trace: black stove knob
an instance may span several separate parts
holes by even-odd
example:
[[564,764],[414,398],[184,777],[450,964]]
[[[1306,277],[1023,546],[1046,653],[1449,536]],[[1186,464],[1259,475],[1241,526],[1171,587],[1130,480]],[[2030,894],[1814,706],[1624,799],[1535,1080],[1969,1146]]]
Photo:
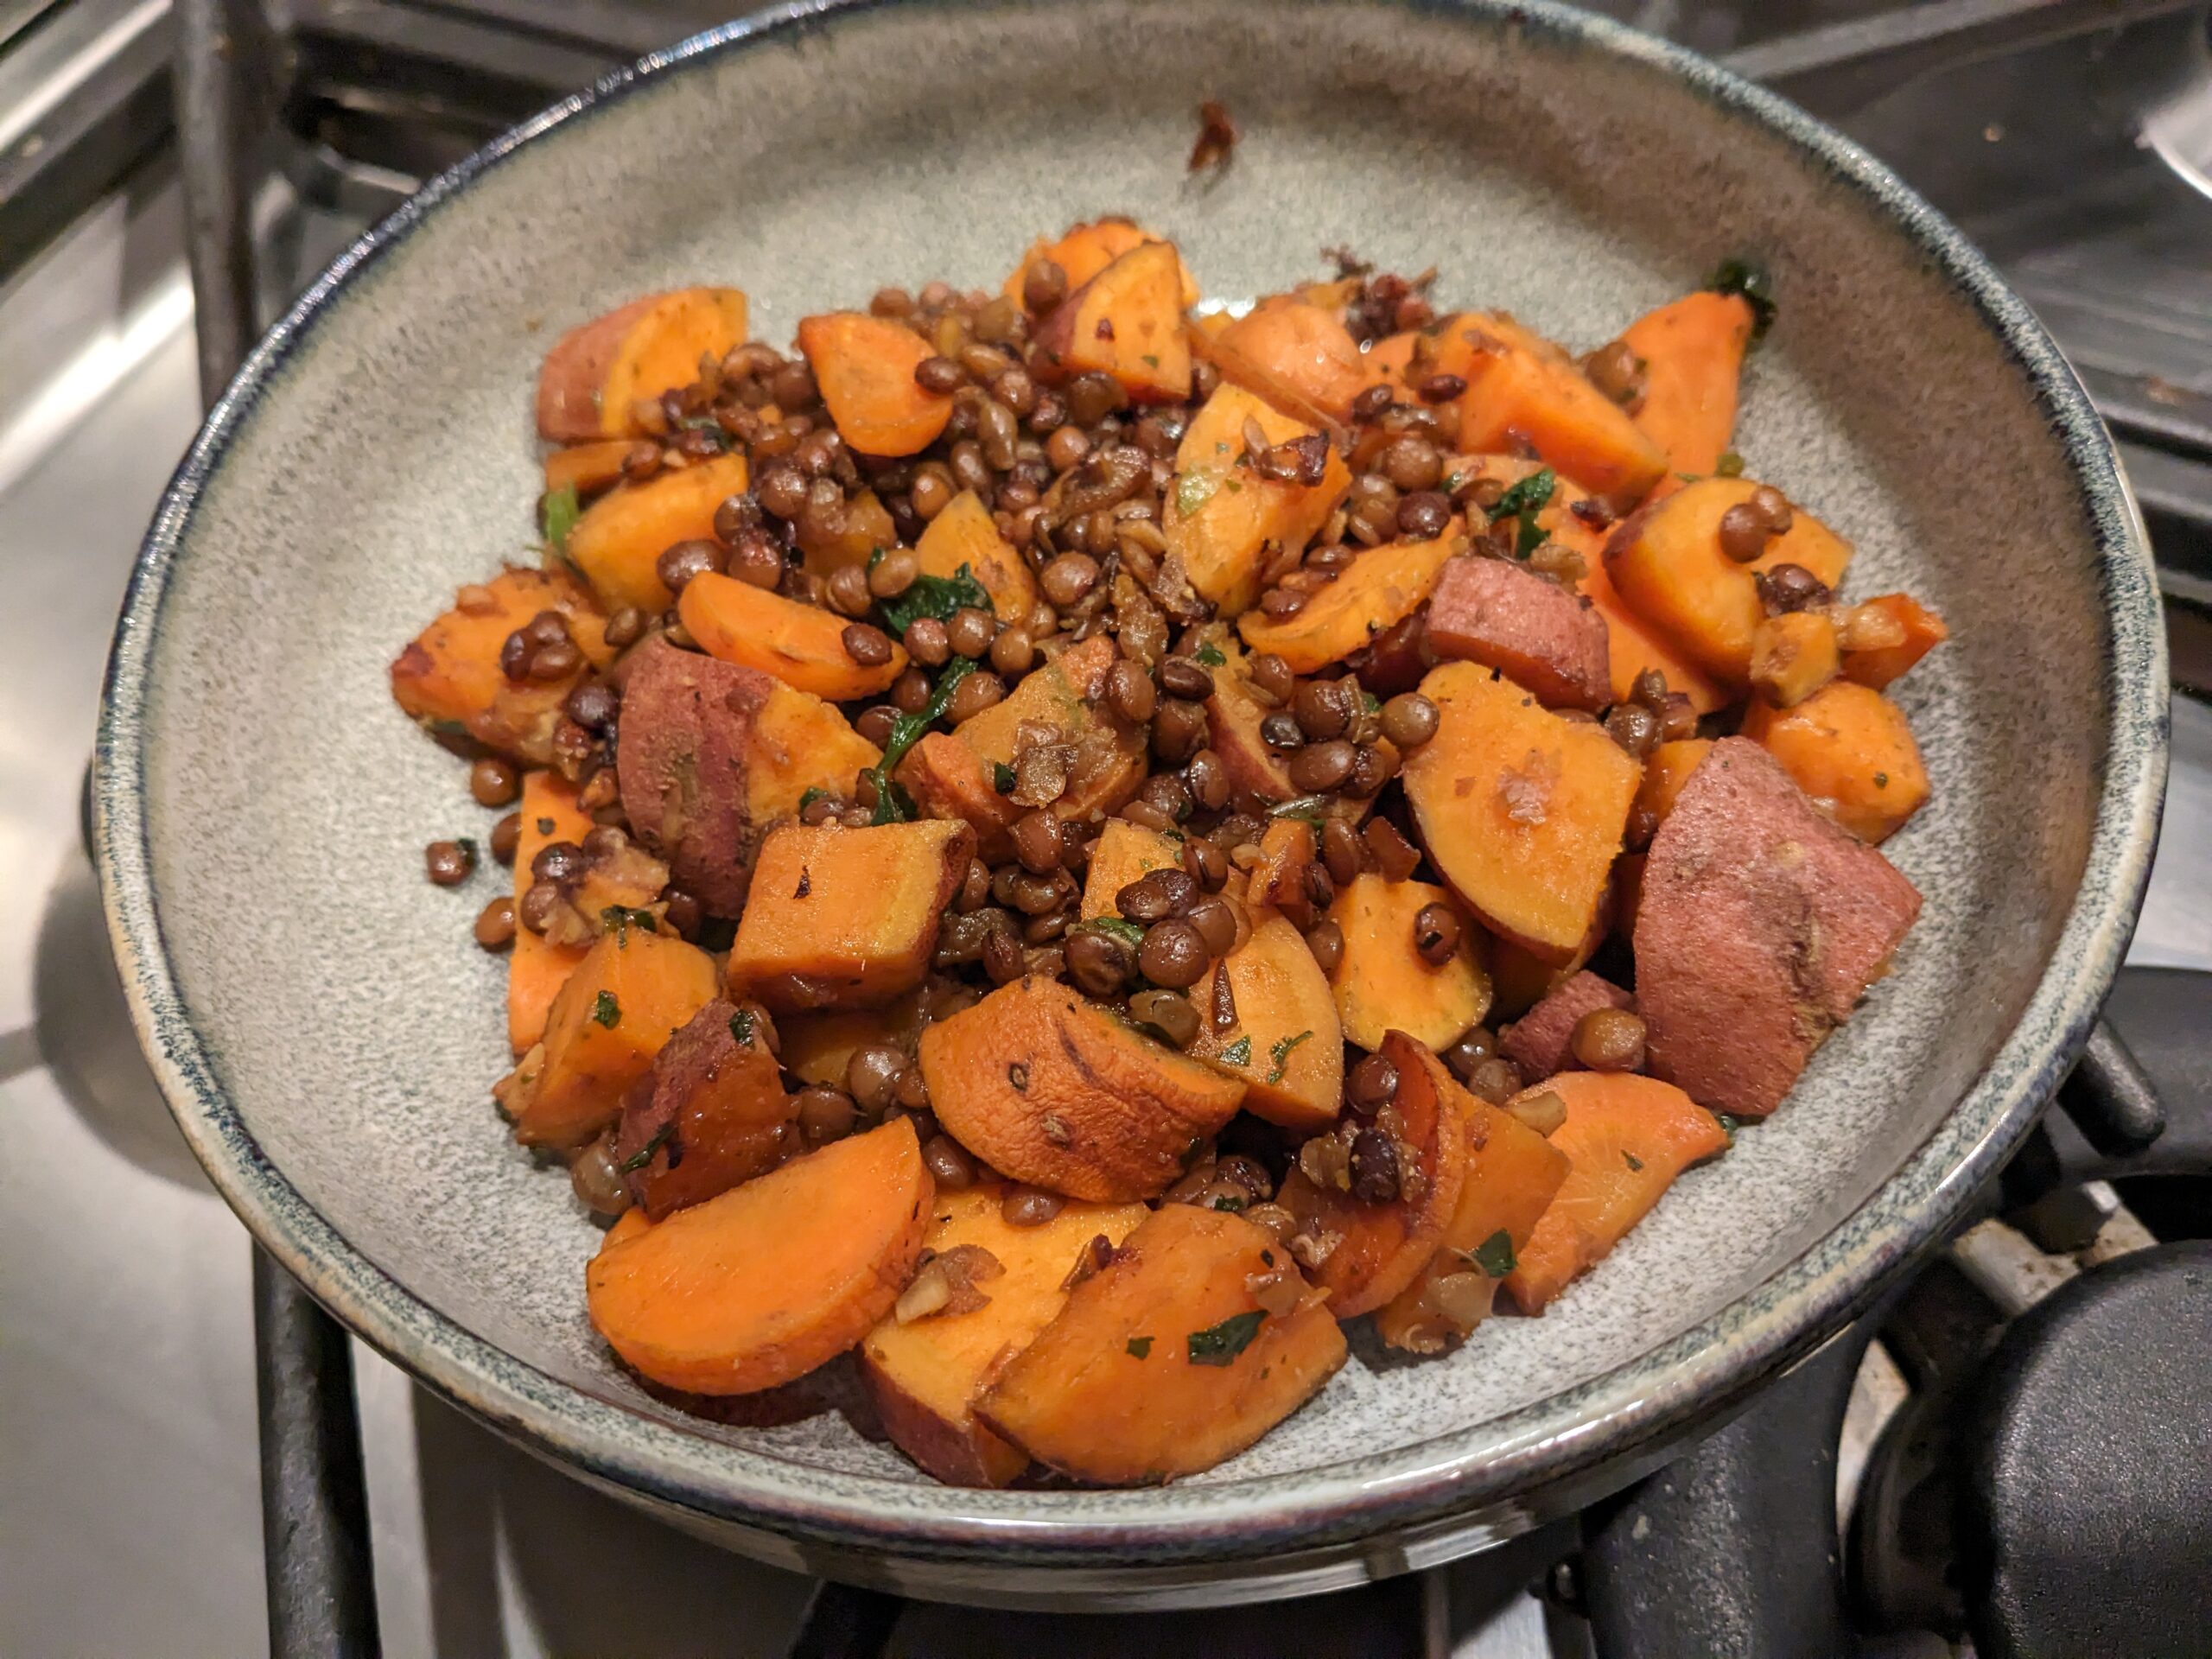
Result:
[[1963,1421],[1957,1546],[1960,1583],[1977,1652],[1987,1659],[2202,1659],[2212,1653],[2212,1241],[2165,1244],[2120,1257],[2067,1283],[2010,1325],[1990,1358]]

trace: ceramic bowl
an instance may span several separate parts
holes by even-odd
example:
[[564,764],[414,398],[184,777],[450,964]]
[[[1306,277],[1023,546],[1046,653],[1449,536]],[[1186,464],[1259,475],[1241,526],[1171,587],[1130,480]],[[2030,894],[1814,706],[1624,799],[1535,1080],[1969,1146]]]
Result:
[[[2165,667],[2145,541],[2107,437],[2048,337],[1969,245],[1886,170],[1796,110],[1675,48],[1554,5],[1122,0],[985,5],[822,0],[704,35],[551,110],[435,182],[339,260],[260,346],[193,446],[153,524],[120,626],[99,742],[98,847],[115,938],[142,1036],[190,1142],[256,1235],[339,1317],[442,1394],[582,1475],[772,1560],[932,1594],[1010,1602],[1222,1600],[1319,1588],[1465,1553],[1630,1477],[1827,1334],[1950,1219],[2023,1134],[2082,1039],[2129,934],[2161,799]],[[889,283],[996,283],[1035,233],[1115,210],[1175,237],[1211,295],[1244,296],[1323,272],[1322,247],[1347,243],[1388,269],[1439,265],[1444,301],[1505,307],[1568,342],[1595,344],[1736,253],[1771,268],[1782,312],[1749,372],[1738,445],[1749,466],[1857,542],[1854,593],[1910,587],[1948,615],[1953,639],[1898,688],[1934,776],[1934,800],[1888,849],[1928,902],[1895,967],[1774,1118],[1679,1187],[1600,1268],[1539,1319],[1497,1319],[1449,1359],[1394,1364],[1365,1345],[1319,1397],[1241,1458],[1161,1491],[976,1492],[935,1485],[832,1408],[789,1421],[708,1421],[652,1398],[613,1363],[584,1319],[582,1271],[596,1235],[562,1178],[514,1147],[486,1092],[504,1065],[500,963],[468,942],[469,920],[505,874],[443,892],[421,878],[425,841],[487,829],[455,766],[391,705],[385,665],[459,584],[531,549],[538,464],[528,413],[537,363],[556,332],[643,290],[706,279],[744,287],[763,338]],[[1218,177],[1185,174],[1198,104],[1224,99],[1243,137]]]

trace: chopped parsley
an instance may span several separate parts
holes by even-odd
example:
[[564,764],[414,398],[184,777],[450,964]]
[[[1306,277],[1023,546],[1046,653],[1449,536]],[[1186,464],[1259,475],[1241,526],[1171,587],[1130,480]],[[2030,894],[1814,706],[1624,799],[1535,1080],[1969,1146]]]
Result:
[[673,1118],[662,1125],[640,1149],[621,1162],[620,1168],[622,1173],[634,1173],[644,1168],[659,1149],[671,1139],[676,1125]]
[[[620,906],[607,906],[601,911],[602,930],[615,932],[619,947],[626,944],[628,927],[637,926],[650,933],[657,931],[658,919],[650,910]],[[608,1020],[602,1022],[611,1026],[614,1021]]]
[[944,669],[928,702],[919,713],[899,715],[893,722],[878,766],[861,774],[874,779],[877,788],[877,800],[871,823],[876,825],[911,820],[914,816],[913,804],[905,790],[893,781],[891,774],[907,753],[946,710],[959,683],[977,667],[975,658],[954,658]]
[[1015,769],[1006,762],[993,762],[993,783],[995,792],[1003,797],[1011,794],[1016,785],[1017,779]]
[[1465,1253],[1466,1259],[1486,1275],[1494,1279],[1503,1278],[1513,1272],[1516,1265],[1516,1258],[1508,1230],[1500,1229],[1487,1238],[1472,1251]]
[[548,493],[543,499],[541,508],[541,529],[543,539],[549,549],[556,553],[563,552],[568,537],[582,514],[577,491],[573,485],[565,485],[559,489]]
[[963,562],[950,578],[920,575],[897,597],[883,601],[881,609],[887,630],[901,639],[908,627],[925,617],[945,623],[961,608],[973,608],[992,614],[995,609],[988,594],[974,575],[969,565]]
[[1219,486],[1220,480],[1213,475],[1204,472],[1193,471],[1181,474],[1176,483],[1174,500],[1177,512],[1185,518],[1195,514],[1210,500]]
[[1715,1116],[1731,1148],[1735,1145],[1736,1131],[1756,1120],[1727,1113],[1716,1113]]
[[823,787],[810,786],[803,792],[798,803],[798,811],[802,814],[817,801],[833,798],[831,791]]
[[753,1039],[755,1028],[755,1017],[752,1009],[741,1008],[733,1014],[728,1022],[728,1028],[734,1040],[741,1046],[750,1046]]
[[[461,836],[456,839],[456,845],[472,868],[477,861],[479,855],[479,845],[473,837]],[[1885,774],[1878,774],[1878,779],[1885,780]]]
[[1146,353],[1141,355],[1141,360],[1148,365],[1157,369],[1160,365],[1160,359],[1159,355],[1155,353]]
[[1289,1056],[1299,1046],[1313,1038],[1313,1033],[1310,1028],[1294,1035],[1282,1039],[1272,1045],[1269,1051],[1272,1066],[1265,1080],[1270,1085],[1279,1083],[1284,1075]]
[[1125,1344],[1125,1352],[1141,1360],[1148,1357],[1154,1339],[1148,1335],[1130,1338]]
[[1295,798],[1268,807],[1268,816],[1272,818],[1301,818],[1317,830],[1323,828],[1326,819],[1327,798],[1317,795]]
[[1740,476],[1744,472],[1745,464],[1744,458],[1738,452],[1729,450],[1724,452],[1718,459],[1714,470],[1716,476],[1732,478]]
[[1117,916],[1102,915],[1078,924],[1076,931],[1096,932],[1111,937],[1134,947],[1142,944],[1145,931],[1141,925]]
[[1194,660],[1202,665],[1210,668],[1217,668],[1225,665],[1226,658],[1212,643],[1202,644],[1194,655]]
[[1186,1339],[1189,1363],[1222,1367],[1229,1366],[1250,1343],[1268,1315],[1264,1309],[1255,1309],[1229,1318],[1205,1330],[1191,1332]]
[[1708,290],[1739,295],[1751,308],[1753,320],[1750,340],[1754,345],[1764,336],[1778,311],[1770,274],[1760,264],[1746,258],[1733,257],[1722,261],[1704,284]]
[[1251,1063],[1252,1047],[1250,1036],[1245,1035],[1224,1048],[1220,1058],[1224,1064],[1238,1066],[1247,1066]]
[[1537,515],[1551,501],[1556,488],[1556,474],[1548,467],[1532,474],[1509,487],[1489,511],[1489,519],[1493,524],[1510,517],[1517,521],[1514,556],[1524,560],[1549,538],[1549,533],[1537,523]]
[[1644,1166],[1643,1161],[1631,1153],[1624,1151],[1624,1158],[1628,1167],[1632,1171],[1641,1172]]
[[619,1002],[613,993],[602,989],[597,995],[594,1002],[591,1018],[604,1027],[612,1028],[619,1023],[621,1016]]
[[1232,1194],[1217,1194],[1210,1202],[1209,1207],[1214,1211],[1232,1213],[1242,1212],[1247,1206],[1247,1202],[1243,1198]]

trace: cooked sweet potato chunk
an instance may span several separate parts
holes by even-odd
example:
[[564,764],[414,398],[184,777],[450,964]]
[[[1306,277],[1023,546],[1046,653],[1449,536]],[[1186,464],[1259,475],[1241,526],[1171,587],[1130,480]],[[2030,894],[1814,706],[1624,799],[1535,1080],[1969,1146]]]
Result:
[[810,789],[842,796],[850,790],[858,773],[880,763],[881,751],[855,731],[835,704],[772,678],[765,700],[753,714],[745,757],[744,782],[747,812],[753,824],[762,827],[798,813]]
[[1499,1049],[1529,1080],[1540,1079],[1577,1066],[1571,1047],[1574,1027],[1584,1016],[1602,1008],[1632,1009],[1635,999],[1627,992],[1598,975],[1582,970],[1551,989],[1522,1017],[1500,1033]]
[[929,523],[914,546],[918,566],[921,575],[951,580],[964,565],[988,594],[995,614],[1012,624],[1027,617],[1039,596],[1035,582],[1021,556],[1001,535],[991,515],[972,491],[963,491]]
[[[1438,1353],[1464,1339],[1491,1310],[1497,1287],[1514,1266],[1568,1173],[1569,1160],[1542,1136],[1509,1113],[1465,1092],[1433,1053],[1414,1046],[1410,1052],[1429,1089],[1452,1095],[1462,1119],[1468,1150],[1466,1173],[1458,1201],[1435,1253],[1410,1285],[1376,1313],[1376,1331],[1389,1345],[1416,1353]],[[1394,1049],[1394,1060],[1409,1051]]]
[[889,458],[913,454],[936,441],[950,419],[953,401],[949,395],[930,391],[916,382],[915,370],[935,353],[928,341],[899,322],[864,314],[838,313],[802,319],[797,337],[837,432],[846,443],[863,454]]
[[1260,807],[1295,798],[1299,791],[1289,780],[1287,759],[1265,742],[1259,728],[1272,707],[1252,692],[1246,655],[1235,631],[1224,623],[1209,624],[1201,637],[1202,660],[1221,659],[1210,664],[1216,691],[1205,704],[1209,722],[1209,746],[1219,760],[1238,805]]
[[735,917],[743,906],[758,836],[747,800],[748,760],[757,721],[776,683],[766,674],[677,648],[658,638],[646,642],[627,663],[617,750],[617,779],[632,827],[645,843],[665,857],[677,883],[712,915]]
[[848,621],[832,611],[796,601],[726,575],[709,571],[693,578],[684,587],[677,605],[682,621],[701,648],[715,658],[774,677],[796,689],[828,700],[841,701],[873,696],[887,689],[909,664],[906,652],[894,642],[885,662],[870,667],[854,659],[842,641]]
[[[1259,921],[1248,939],[1217,963],[1190,995],[1201,1017],[1200,1034],[1189,1052],[1247,1084],[1243,1106],[1257,1116],[1296,1131],[1325,1128],[1335,1121],[1340,1109],[1344,1079],[1343,1033],[1334,991],[1299,931],[1278,914]],[[1217,982],[1226,975],[1226,995]]]
[[[1194,589],[1228,615],[1243,610],[1257,601],[1264,568],[1278,554],[1288,557],[1305,549],[1351,482],[1349,470],[1317,428],[1279,410],[1246,388],[1224,384],[1193,416],[1177,451],[1177,475],[1165,504],[1163,527],[1171,556],[1179,561]],[[1313,483],[1265,477],[1255,470],[1249,453],[1248,423],[1255,424],[1269,446],[1307,444],[1320,474]]]
[[1421,686],[1441,715],[1436,735],[1408,760],[1404,784],[1431,860],[1456,893],[1492,928],[1514,936],[1537,955],[1563,960],[1583,943],[1597,915],[1639,779],[1638,766],[1596,724],[1569,721],[1541,708],[1532,696],[1477,664],[1448,663],[1432,671]]
[[1230,321],[1212,340],[1210,354],[1227,380],[1256,392],[1300,419],[1311,419],[1310,410],[1339,423],[1349,420],[1354,399],[1373,381],[1373,372],[1346,327],[1334,311],[1296,296],[1278,296],[1262,300],[1245,316]]
[[[507,568],[489,582],[461,588],[454,607],[439,617],[394,660],[390,671],[394,698],[405,713],[442,735],[463,736],[531,764],[543,766],[550,760],[550,739],[563,702],[588,666],[602,666],[613,654],[604,640],[605,617],[582,587],[562,571]],[[556,681],[511,680],[503,671],[501,655],[509,637],[544,611],[558,613],[584,658],[574,674]]]
[[1273,619],[1255,609],[1239,619],[1239,630],[1251,651],[1281,654],[1296,673],[1307,674],[1347,658],[1427,601],[1446,563],[1461,548],[1465,537],[1456,523],[1431,541],[1387,543],[1360,554],[1334,581],[1314,594],[1290,616]]
[[632,440],[615,439],[589,442],[549,452],[543,459],[544,489],[549,495],[565,489],[575,491],[579,496],[594,495],[622,480],[624,463],[635,445]]
[[694,287],[642,297],[566,333],[548,354],[541,370],[537,395],[537,423],[540,436],[555,442],[578,442],[595,439],[635,439],[651,435],[639,416],[638,404],[690,385],[699,378],[702,357],[717,360],[747,338],[747,296],[733,288]]
[[1427,645],[1439,658],[1468,660],[1498,670],[1549,708],[1569,707],[1596,712],[1611,702],[1606,622],[1587,600],[1522,565],[1493,557],[1457,557],[1446,561],[1434,589],[1427,625]]
[[1668,470],[1664,454],[1618,405],[1594,387],[1562,351],[1503,315],[1468,314],[1452,320],[1441,336],[1434,361],[1436,372],[1459,375],[1468,383],[1459,401],[1460,444],[1472,450],[1507,450],[1515,434],[1526,440],[1546,463],[1603,494],[1633,500],[1646,493]]
[[1033,366],[1039,362],[1061,378],[1097,371],[1111,376],[1132,399],[1140,402],[1175,402],[1189,397],[1192,353],[1183,327],[1182,264],[1173,245],[1147,241],[1121,255],[1073,291],[1038,327]]
[[1116,896],[1122,889],[1154,869],[1180,868],[1181,849],[1177,841],[1162,833],[1123,818],[1109,819],[1092,848],[1081,901],[1080,919],[1117,917]]
[[1635,424],[1664,452],[1670,471],[1698,477],[1713,473],[1733,434],[1741,365],[1755,321],[1751,306],[1741,296],[1700,289],[1645,315],[1623,334],[1622,340],[1643,364],[1644,387],[1642,403],[1634,414]]
[[[1376,1049],[1393,1027],[1431,1047],[1443,1047],[1482,1020],[1491,1001],[1482,935],[1445,888],[1411,880],[1392,882],[1376,873],[1359,874],[1338,891],[1329,913],[1343,934],[1343,950],[1331,981],[1344,1038],[1363,1048]],[[1433,906],[1440,907],[1459,933],[1458,949],[1440,963],[1427,960],[1420,950],[1422,915]]]
[[1634,932],[1638,1007],[1647,1025],[1649,1069],[1713,1110],[1763,1117],[1779,1105],[1813,1052],[1885,967],[1920,909],[1920,894],[1881,855],[1818,813],[1777,762],[1749,738],[1723,739],[1691,775],[1650,847]]
[[1108,1484],[1153,1484],[1209,1468],[1249,1446],[1318,1390],[1341,1364],[1347,1351],[1335,1318],[1265,1231],[1236,1215],[1176,1204],[1154,1212],[1128,1237],[1109,1264],[1075,1287],[1064,1307],[979,1401],[977,1412],[990,1427],[1046,1465],[1077,1478]]
[[803,1082],[844,1087],[850,1056],[862,1046],[885,1043],[912,1055],[921,1027],[920,1010],[925,994],[919,990],[905,994],[878,1007],[861,1009],[832,1008],[784,1016],[774,1022],[779,1042],[779,1058],[785,1067]]
[[1835,677],[1840,669],[1836,630],[1829,617],[1816,611],[1783,613],[1762,620],[1754,632],[1750,671],[1751,689],[1759,699],[1777,708],[1790,709],[1803,702]]
[[927,971],[942,912],[965,877],[975,840],[964,823],[928,820],[855,829],[788,824],[772,832],[760,847],[752,892],[741,917],[728,963],[728,982],[779,1011],[879,1005],[919,984]]
[[1570,1160],[1567,1176],[1527,1242],[1516,1249],[1517,1262],[1505,1281],[1508,1292],[1523,1313],[1539,1313],[1576,1277],[1600,1262],[1651,1209],[1686,1167],[1726,1150],[1728,1136],[1718,1121],[1680,1089],[1656,1079],[1628,1073],[1563,1073],[1539,1085],[1564,1102],[1567,1116],[1548,1142]]
[[1397,1091],[1367,1125],[1357,1121],[1306,1143],[1274,1199],[1299,1222],[1289,1248],[1314,1284],[1329,1293],[1331,1310],[1341,1319],[1372,1311],[1405,1293],[1434,1255],[1456,1211],[1471,1160],[1461,1090],[1442,1088],[1418,1058],[1425,1046],[1395,1030],[1383,1036],[1377,1051],[1396,1069]]
[[[1022,305],[1031,267],[1042,261],[1057,265],[1062,273],[1065,292],[1073,293],[1124,253],[1147,243],[1164,243],[1161,238],[1123,217],[1108,216],[1098,220],[1073,226],[1057,240],[1034,242],[1001,289],[1007,297]],[[1201,291],[1186,269],[1180,275],[1180,297],[1185,308],[1198,302]]]
[[1185,1157],[1233,1116],[1244,1091],[1243,1084],[1166,1047],[1058,982],[1025,977],[1001,987],[970,1007],[929,1027],[922,1034],[918,1058],[939,1122],[965,1147],[1007,1176],[1074,1197],[1098,1202],[1123,1202],[1155,1196],[1183,1173]]
[[676,543],[712,537],[715,512],[726,499],[745,493],[749,478],[744,456],[729,454],[612,489],[586,507],[567,535],[563,551],[608,611],[627,606],[654,613],[668,607],[672,598],[656,569],[660,555]]
[[1844,677],[1878,690],[1910,670],[1927,652],[1948,638],[1948,630],[1942,617],[1906,594],[1894,593],[1869,598],[1860,608],[1879,611],[1894,621],[1903,639],[1897,644],[1853,648],[1847,638],[1842,660]]
[[516,1138],[526,1145],[565,1147],[582,1145],[618,1119],[626,1091],[646,1072],[668,1038],[715,995],[714,961],[706,953],[679,939],[626,925],[601,934],[563,984],[549,1011],[544,1036],[493,1090],[515,1125]]
[[855,1344],[889,1312],[914,1268],[929,1224],[933,1188],[910,1121],[902,1116],[869,1132],[830,1145],[620,1240],[611,1234],[587,1272],[587,1302],[594,1325],[632,1369],[663,1386],[704,1395],[745,1395],[790,1382]]
[[986,1252],[998,1270],[973,1287],[972,1296],[901,1320],[894,1314],[876,1325],[859,1349],[859,1370],[891,1440],[927,1472],[950,1484],[988,1487],[1007,1485],[1028,1466],[1029,1456],[983,1425],[974,1414],[977,1399],[1068,1303],[1068,1282],[1080,1260],[1096,1265],[1095,1240],[1116,1248],[1151,1212],[1142,1205],[1067,1204],[1052,1218],[1038,1225],[1010,1226],[1002,1212],[1009,1185],[990,1183],[937,1194],[925,1249],[938,1257],[963,1250]]
[[1746,711],[1742,734],[1770,753],[1815,806],[1864,841],[1878,844],[1902,827],[1927,799],[1930,790],[1924,766],[1903,711],[1878,691],[1853,681],[1838,681],[1785,712],[1756,699]]
[[1588,569],[1580,585],[1580,592],[1606,621],[1609,677],[1613,702],[1630,701],[1637,677],[1646,671],[1656,671],[1664,677],[1670,691],[1683,693],[1699,715],[1718,712],[1730,702],[1730,695],[1669,639],[1626,605],[1614,588],[1601,556],[1587,561]]
[[657,1222],[677,1210],[705,1201],[775,1166],[797,1150],[797,1100],[784,1089],[776,1057],[766,1040],[768,1022],[758,1010],[718,998],[704,1005],[659,1051],[649,1072],[628,1090],[613,1151],[636,1205]]
[[[556,943],[527,926],[517,925],[510,955],[507,1007],[509,1035],[513,1053],[519,1058],[542,1039],[552,1001],[589,946],[582,943]],[[518,808],[519,829],[513,868],[512,900],[519,912],[524,896],[535,880],[531,865],[545,846],[557,841],[580,842],[596,826],[577,804],[575,788],[550,770],[525,772]]]
[[1693,738],[1661,743],[1645,760],[1643,776],[1636,797],[1634,817],[1645,825],[1641,836],[1646,842],[1669,815],[1684,784],[1713,748],[1713,740]]

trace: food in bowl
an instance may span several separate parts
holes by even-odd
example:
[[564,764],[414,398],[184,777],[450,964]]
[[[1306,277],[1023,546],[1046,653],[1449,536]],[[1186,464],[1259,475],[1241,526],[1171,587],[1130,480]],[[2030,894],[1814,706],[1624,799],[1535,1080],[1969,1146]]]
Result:
[[[1945,637],[1942,620],[1904,594],[1841,599],[1851,546],[1732,451],[1739,369],[1770,308],[1757,273],[1734,267],[1579,359],[1507,315],[1438,309],[1432,285],[1358,264],[1232,312],[1208,307],[1176,246],[1126,220],[1101,219],[1031,247],[997,292],[883,289],[862,309],[807,316],[789,355],[749,338],[744,295],[708,287],[642,297],[560,338],[539,376],[543,560],[465,587],[391,668],[400,707],[463,753],[513,888],[476,918],[478,944],[511,953],[506,1018],[515,1064],[493,1090],[520,1143],[568,1162],[575,1194],[611,1224],[585,1275],[590,1319],[623,1362],[658,1389],[716,1396],[777,1389],[849,1352],[895,1445],[945,1482],[1151,1484],[1212,1467],[1297,1409],[1344,1362],[1348,1319],[1412,1355],[1445,1354],[1506,1301],[1540,1315],[1743,1123],[1765,1117],[1891,959],[1920,898],[1878,849],[1928,798],[1928,776],[1888,685]],[[458,886],[474,868],[473,842],[435,842],[429,879]]]

